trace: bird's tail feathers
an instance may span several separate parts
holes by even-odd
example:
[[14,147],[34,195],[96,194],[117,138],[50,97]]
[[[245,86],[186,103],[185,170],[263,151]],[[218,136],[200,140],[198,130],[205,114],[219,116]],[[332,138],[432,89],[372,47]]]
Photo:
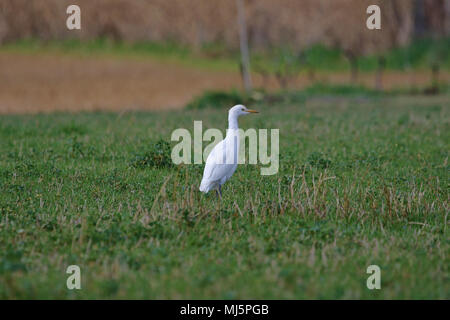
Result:
[[210,191],[212,189],[213,185],[212,183],[208,181],[202,180],[199,188],[200,191],[206,193]]

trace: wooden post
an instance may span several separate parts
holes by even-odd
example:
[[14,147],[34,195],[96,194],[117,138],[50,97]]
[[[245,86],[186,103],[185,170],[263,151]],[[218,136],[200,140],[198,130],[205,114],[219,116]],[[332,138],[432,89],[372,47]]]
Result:
[[243,0],[236,0],[237,11],[238,17],[239,35],[240,41],[241,63],[241,72],[243,80],[245,90],[248,92],[252,90],[252,84],[250,70],[250,63],[248,43],[247,35],[247,31],[245,17],[245,10]]
[[375,86],[376,90],[380,91],[383,90],[383,79],[382,77],[386,62],[385,58],[381,56],[378,59],[378,67],[376,73],[376,77]]

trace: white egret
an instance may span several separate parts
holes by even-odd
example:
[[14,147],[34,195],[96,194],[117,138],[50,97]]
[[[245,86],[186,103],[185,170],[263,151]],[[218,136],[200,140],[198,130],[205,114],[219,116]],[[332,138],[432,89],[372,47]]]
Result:
[[206,162],[202,179],[199,190],[205,193],[215,189],[221,197],[221,187],[233,174],[237,168],[238,160],[239,143],[238,120],[238,116],[245,115],[252,113],[258,113],[258,111],[248,109],[242,105],[236,105],[230,109],[228,115],[228,128],[225,139],[219,142],[213,149],[209,155]]

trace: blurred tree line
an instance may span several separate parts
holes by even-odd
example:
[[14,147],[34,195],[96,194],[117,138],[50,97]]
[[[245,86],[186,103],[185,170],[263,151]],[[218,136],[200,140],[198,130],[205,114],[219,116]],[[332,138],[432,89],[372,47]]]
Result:
[[[223,43],[230,48],[237,48],[239,44],[235,1],[221,0],[72,0],[0,0],[0,43],[31,37],[47,40],[74,37],[82,39],[92,39],[100,37],[109,37],[116,40],[131,41],[175,41],[195,47],[201,47],[210,43]],[[391,1],[369,0],[244,0],[250,45],[254,49],[288,45],[298,50],[314,43],[321,43],[339,46],[350,53],[378,51],[394,45],[403,45],[416,36],[448,36],[450,32],[450,0],[395,0]],[[82,31],[70,31],[65,28],[66,8],[69,4],[78,4],[82,10]],[[367,16],[366,9],[369,4],[378,4],[382,11],[382,30],[374,32],[366,29],[365,24]]]

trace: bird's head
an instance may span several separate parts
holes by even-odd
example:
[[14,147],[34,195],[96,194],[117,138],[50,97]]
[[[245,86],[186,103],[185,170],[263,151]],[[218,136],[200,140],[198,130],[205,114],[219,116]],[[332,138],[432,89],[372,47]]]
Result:
[[249,109],[243,105],[239,105],[241,104],[237,105],[236,105],[229,110],[229,115],[231,116],[238,117],[242,115],[245,115],[253,113],[259,113],[259,112],[255,110]]

